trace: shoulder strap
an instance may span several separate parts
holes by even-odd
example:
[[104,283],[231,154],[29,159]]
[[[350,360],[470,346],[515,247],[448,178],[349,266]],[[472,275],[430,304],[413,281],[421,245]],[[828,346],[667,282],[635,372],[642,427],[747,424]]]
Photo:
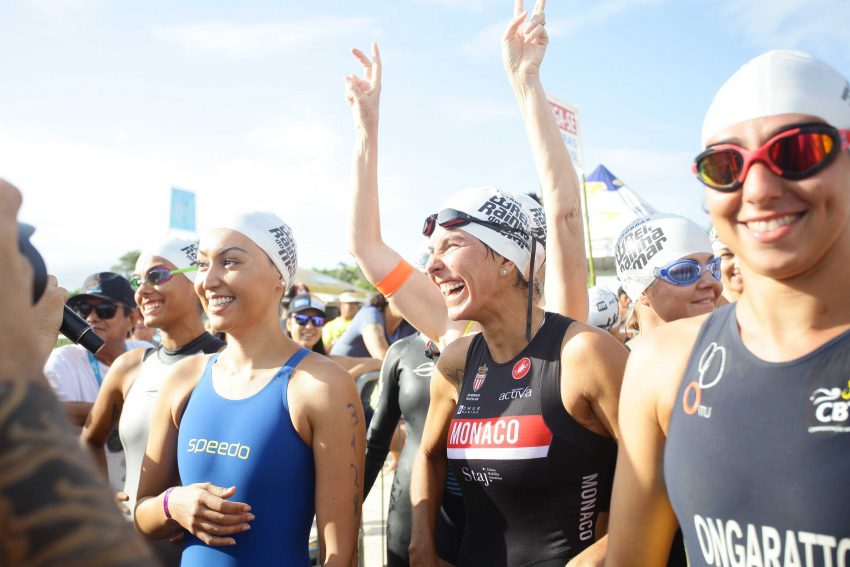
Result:
[[284,363],[283,368],[287,369],[291,372],[308,354],[310,354],[311,350],[302,347],[295,353]]

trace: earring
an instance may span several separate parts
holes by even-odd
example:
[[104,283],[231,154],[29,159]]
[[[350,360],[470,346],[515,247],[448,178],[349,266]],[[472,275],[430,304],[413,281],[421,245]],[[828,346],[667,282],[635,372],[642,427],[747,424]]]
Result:
[[500,272],[501,277],[506,277],[508,274],[508,270],[503,268]]

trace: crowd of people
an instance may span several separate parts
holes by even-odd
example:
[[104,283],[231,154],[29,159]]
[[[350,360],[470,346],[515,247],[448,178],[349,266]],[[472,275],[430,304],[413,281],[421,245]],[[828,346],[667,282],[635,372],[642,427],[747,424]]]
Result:
[[[503,61],[540,179],[542,201],[490,187],[465,188],[423,216],[428,260],[411,265],[381,235],[378,181],[378,134],[382,73],[380,51],[352,51],[364,72],[344,78],[355,127],[354,179],[347,227],[348,247],[377,293],[367,306],[353,290],[339,296],[340,316],[329,322],[327,304],[294,279],[298,259],[295,235],[276,213],[223,211],[203,222],[197,242],[169,236],[144,245],[130,280],[110,271],[93,274],[67,303],[105,343],[96,353],[74,344],[52,350],[67,294],[51,276],[33,304],[33,272],[16,243],[29,233],[15,224],[21,193],[0,181],[0,392],[0,564],[171,565],[311,565],[308,537],[315,520],[320,565],[356,565],[362,505],[387,457],[404,438],[392,486],[386,545],[388,565],[531,566],[850,566],[850,306],[843,298],[850,271],[850,85],[836,69],[802,52],[770,51],[746,63],[719,88],[703,120],[702,151],[693,162],[714,228],[669,213],[637,218],[622,231],[614,247],[618,292],[598,286],[588,289],[579,181],[550,110],[540,77],[548,41],[543,0],[529,14],[519,0],[502,40]],[[365,401],[356,386],[358,376],[380,370],[379,392]]]

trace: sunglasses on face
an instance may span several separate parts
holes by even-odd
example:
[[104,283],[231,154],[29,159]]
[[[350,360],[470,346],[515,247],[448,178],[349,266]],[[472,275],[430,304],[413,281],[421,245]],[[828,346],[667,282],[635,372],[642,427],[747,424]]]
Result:
[[445,209],[436,214],[429,215],[425,220],[422,231],[422,234],[427,237],[431,236],[438,225],[443,228],[448,229],[457,228],[468,225],[472,223],[479,224],[497,232],[516,234],[527,240],[527,234],[523,230],[503,224],[488,221],[476,218],[464,212],[453,209]]
[[105,320],[111,319],[115,317],[119,306],[115,304],[107,303],[93,305],[85,303],[81,303],[73,307],[73,310],[85,319],[94,311],[98,319]]
[[152,285],[161,285],[167,282],[176,274],[186,273],[198,270],[198,265],[192,265],[185,268],[172,270],[163,266],[157,266],[148,270],[143,277],[135,275],[131,278],[130,283],[133,290],[138,290],[144,283],[148,283]]
[[692,166],[692,171],[702,183],[713,189],[724,192],[733,192],[742,186],[749,170],[754,163],[759,161],[765,164],[777,176],[792,180],[800,180],[812,176],[830,164],[833,159],[842,151],[850,147],[850,130],[840,130],[825,124],[808,124],[789,128],[774,136],[759,148],[751,151],[733,144],[719,144],[710,147],[696,157]]
[[300,326],[306,326],[311,321],[314,327],[322,327],[325,323],[325,317],[323,316],[315,315],[311,316],[302,314],[296,314],[298,313],[292,315],[292,319]]
[[720,257],[714,257],[703,265],[696,261],[690,259],[678,260],[663,268],[654,268],[654,276],[675,285],[680,286],[687,286],[695,284],[701,277],[704,269],[708,270],[712,277],[718,281],[722,280],[720,271],[721,261]]

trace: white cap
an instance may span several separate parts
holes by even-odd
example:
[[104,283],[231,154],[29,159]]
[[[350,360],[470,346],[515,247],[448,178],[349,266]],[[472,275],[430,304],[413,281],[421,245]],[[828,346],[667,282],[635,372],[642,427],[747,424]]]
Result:
[[842,129],[850,128],[850,84],[840,73],[827,64],[803,52],[786,50],[778,50],[765,53],[753,59],[744,65],[723,84],[710,104],[703,123],[701,140],[704,147],[711,137],[730,126],[753,119],[784,114],[805,114],[817,117],[834,127]]
[[[444,203],[440,209],[455,209],[476,218],[520,230],[521,234],[498,231],[480,224],[472,223],[457,228],[475,237],[501,255],[514,263],[526,279],[530,258],[530,244],[529,219],[525,207],[515,196],[492,187],[465,189],[456,194]],[[535,261],[537,270],[542,263],[543,259],[536,256]]]
[[663,267],[681,258],[698,253],[712,253],[711,243],[707,233],[693,221],[677,215],[667,214],[656,214],[638,219],[628,225],[618,237],[615,249],[615,261],[617,276],[624,290],[633,301],[637,301],[641,295],[655,280],[654,269]]
[[338,303],[354,303],[361,304],[365,301],[360,297],[353,291],[344,291],[339,294],[338,299]]
[[247,212],[224,214],[205,224],[204,231],[215,229],[229,229],[243,234],[262,249],[271,260],[283,278],[284,287],[288,289],[294,279],[297,266],[297,246],[291,230],[275,213],[264,211]]
[[546,241],[547,235],[547,225],[545,211],[542,205],[529,195],[521,193],[514,193],[513,196],[523,205],[529,220],[529,224],[531,233],[538,241],[535,254],[535,263],[539,271],[545,259],[545,247],[542,243]]
[[[184,269],[196,264],[197,247],[197,241],[170,236],[158,240],[144,245],[139,256],[156,256],[166,259],[178,269]],[[182,274],[188,278],[186,273]]]
[[604,330],[611,330],[619,321],[619,308],[617,295],[603,286],[598,285],[588,289],[589,301],[589,309],[588,324],[595,326]]

